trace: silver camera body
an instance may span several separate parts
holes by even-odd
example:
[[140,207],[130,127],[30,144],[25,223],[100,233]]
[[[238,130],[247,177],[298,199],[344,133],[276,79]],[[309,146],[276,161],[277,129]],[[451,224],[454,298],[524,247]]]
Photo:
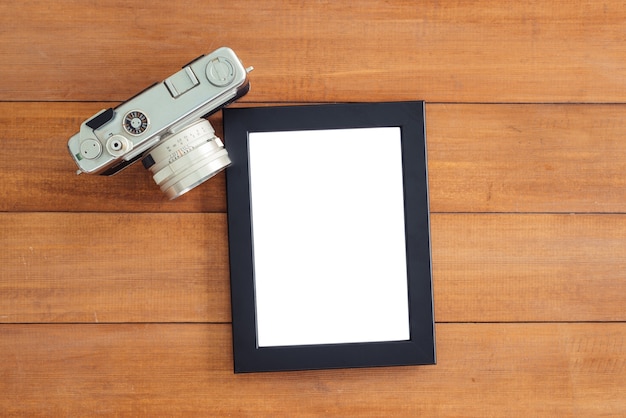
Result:
[[152,171],[154,180],[171,199],[175,198],[208,179],[229,165],[230,161],[222,143],[205,117],[213,113],[247,93],[249,89],[248,73],[252,68],[245,69],[240,60],[230,48],[222,47],[206,55],[200,56],[166,79],[149,87],[115,108],[104,109],[82,123],[79,132],[68,140],[68,149],[79,169],[77,173],[112,175],[142,158],[144,166]]

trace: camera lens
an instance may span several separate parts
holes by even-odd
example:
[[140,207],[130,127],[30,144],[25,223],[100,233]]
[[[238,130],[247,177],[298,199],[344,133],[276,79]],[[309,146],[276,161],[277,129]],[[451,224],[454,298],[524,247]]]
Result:
[[148,153],[144,158],[154,162],[149,168],[154,180],[161,189],[170,199],[174,199],[204,182],[228,166],[231,162],[221,140],[215,136],[213,128],[207,120],[200,119],[176,133],[161,140],[160,144]]

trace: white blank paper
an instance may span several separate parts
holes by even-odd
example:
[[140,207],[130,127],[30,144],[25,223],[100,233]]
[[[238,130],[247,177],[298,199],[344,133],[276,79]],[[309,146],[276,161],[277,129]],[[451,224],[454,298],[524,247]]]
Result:
[[255,290],[258,346],[263,347],[410,340],[409,325],[401,144],[400,127],[375,128],[249,133],[249,159]]

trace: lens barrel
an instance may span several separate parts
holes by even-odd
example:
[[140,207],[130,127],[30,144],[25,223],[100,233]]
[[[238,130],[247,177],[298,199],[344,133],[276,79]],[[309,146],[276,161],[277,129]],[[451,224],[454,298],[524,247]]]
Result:
[[231,161],[221,140],[215,136],[214,129],[206,119],[200,119],[174,134],[164,139],[143,158],[150,159],[155,162],[148,168],[153,175],[153,179],[169,199],[174,199],[209,179],[230,165]]

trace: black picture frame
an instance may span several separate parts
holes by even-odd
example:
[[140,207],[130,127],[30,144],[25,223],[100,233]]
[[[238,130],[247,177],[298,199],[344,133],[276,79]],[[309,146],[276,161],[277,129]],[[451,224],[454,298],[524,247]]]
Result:
[[[409,365],[436,364],[435,348],[427,168],[424,101],[407,102],[357,103],[244,108],[226,108],[223,112],[225,145],[233,162],[226,172],[234,363],[234,373],[248,372]],[[258,342],[258,329],[255,287],[255,271],[254,226],[252,220],[249,134],[259,132],[277,132],[364,128],[399,127],[400,131],[404,222],[409,338],[399,341],[353,342],[274,346],[260,346]]]

